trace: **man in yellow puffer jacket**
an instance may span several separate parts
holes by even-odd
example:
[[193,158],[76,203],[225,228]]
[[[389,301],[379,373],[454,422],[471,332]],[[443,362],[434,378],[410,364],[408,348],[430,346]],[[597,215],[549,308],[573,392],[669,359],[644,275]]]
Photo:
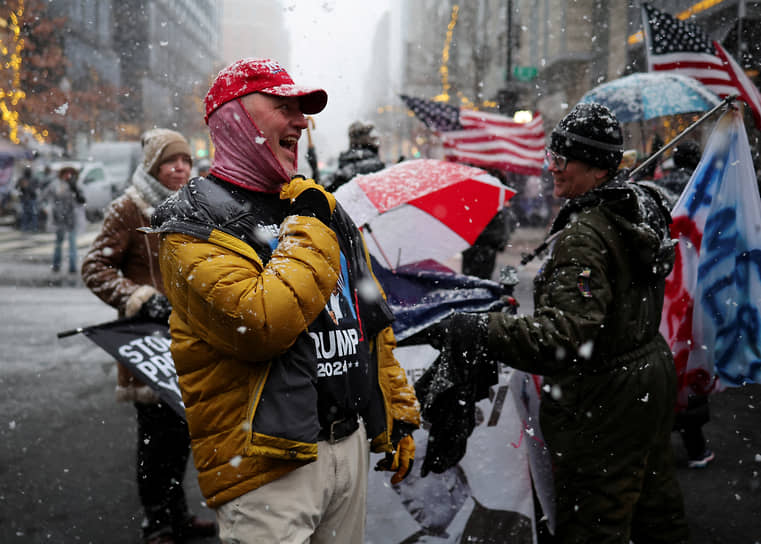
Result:
[[414,455],[413,430],[419,426],[419,404],[392,352],[395,342],[390,326],[392,316],[372,272],[362,236],[332,195],[311,180],[295,177],[298,139],[307,122],[304,115],[322,111],[328,99],[324,90],[297,87],[279,63],[268,59],[243,59],[220,71],[206,97],[206,118],[216,151],[210,175],[194,179],[175,197],[159,207],[151,220],[155,231],[161,231],[160,264],[167,295],[174,309],[171,316],[172,350],[184,401],[200,486],[209,506],[216,509],[223,542],[363,542],[369,451],[387,453],[376,468],[394,471],[392,482],[399,482],[409,471]]

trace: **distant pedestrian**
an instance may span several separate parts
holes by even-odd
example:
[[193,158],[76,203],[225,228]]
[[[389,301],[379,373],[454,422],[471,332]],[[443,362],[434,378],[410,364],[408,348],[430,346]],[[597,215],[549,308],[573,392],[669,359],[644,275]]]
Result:
[[338,161],[338,168],[332,175],[327,178],[324,184],[330,191],[334,191],[358,175],[369,174],[383,169],[385,165],[379,157],[379,151],[380,141],[376,130],[373,124],[356,121],[349,126],[349,149],[340,153]]
[[715,459],[715,453],[708,448],[702,428],[710,419],[708,396],[704,395],[689,395],[687,407],[677,412],[674,427],[680,435],[688,457],[687,462],[688,468],[697,469],[704,468]]
[[209,173],[211,165],[210,160],[206,158],[202,158],[197,161],[196,169],[197,171],[197,176],[206,177]]
[[85,204],[85,199],[77,184],[78,171],[76,167],[71,165],[65,165],[59,170],[57,178],[45,188],[41,200],[51,203],[52,217],[52,223],[56,234],[52,264],[52,270],[56,273],[61,270],[64,239],[67,239],[69,263],[68,271],[71,275],[77,272],[77,207]]
[[701,159],[702,152],[699,144],[692,140],[686,140],[677,143],[673,150],[672,157],[674,168],[666,173],[659,181],[663,187],[675,195],[677,200],[680,196]]
[[[86,286],[103,301],[117,309],[121,317],[137,316],[166,323],[172,307],[166,297],[158,262],[158,234],[144,234],[136,229],[149,226],[149,219],[155,206],[174,193],[188,182],[192,164],[189,145],[181,134],[168,129],[153,129],[143,136],[143,160],[133,173],[131,186],[109,206],[100,232],[93,242],[82,266],[82,276]],[[187,423],[124,366],[119,363],[116,401],[133,402],[137,413],[138,432],[137,449],[137,475],[138,489],[146,517],[143,526],[143,541],[147,544],[169,544],[196,536],[211,536],[217,531],[214,523],[195,516],[189,512],[183,485],[190,447]]]
[[19,193],[21,208],[21,216],[19,224],[20,230],[27,232],[36,232],[38,229],[38,201],[39,183],[37,179],[33,174],[32,166],[26,165],[23,170],[21,177],[16,181],[16,187]]

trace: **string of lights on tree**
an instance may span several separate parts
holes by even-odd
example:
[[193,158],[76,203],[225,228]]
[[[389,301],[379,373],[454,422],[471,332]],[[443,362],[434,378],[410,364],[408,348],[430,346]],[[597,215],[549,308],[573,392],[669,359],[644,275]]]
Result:
[[[1,62],[2,70],[11,74],[10,78],[3,77],[0,81],[0,118],[8,127],[8,137],[13,143],[20,144],[19,130],[23,129],[42,144],[48,135],[47,130],[38,131],[34,126],[20,122],[17,108],[20,102],[25,99],[26,94],[21,88],[20,82],[22,65],[22,52],[24,48],[24,39],[21,35],[21,26],[20,22],[24,12],[24,0],[18,0],[18,6],[15,12],[11,10],[7,19],[0,19],[0,53],[3,57]],[[10,43],[6,43],[6,35],[10,39]]]

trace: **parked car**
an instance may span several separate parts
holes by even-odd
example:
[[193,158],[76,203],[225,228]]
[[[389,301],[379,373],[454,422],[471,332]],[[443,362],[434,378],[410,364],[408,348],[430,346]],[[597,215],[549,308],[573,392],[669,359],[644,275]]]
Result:
[[56,177],[63,166],[74,166],[79,172],[77,182],[85,198],[85,215],[88,221],[93,222],[102,219],[106,208],[113,199],[120,195],[124,188],[111,178],[103,163],[92,161],[62,161],[49,164],[52,172]]

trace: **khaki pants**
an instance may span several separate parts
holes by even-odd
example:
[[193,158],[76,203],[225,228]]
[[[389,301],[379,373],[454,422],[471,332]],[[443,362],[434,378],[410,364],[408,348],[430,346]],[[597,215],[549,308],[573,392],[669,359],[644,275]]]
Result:
[[364,425],[360,422],[358,430],[339,443],[318,442],[318,459],[291,472],[281,478],[243,495],[223,505],[216,510],[220,539],[227,544],[284,543],[302,544],[339,543],[362,543],[364,539],[369,458],[369,446]]

